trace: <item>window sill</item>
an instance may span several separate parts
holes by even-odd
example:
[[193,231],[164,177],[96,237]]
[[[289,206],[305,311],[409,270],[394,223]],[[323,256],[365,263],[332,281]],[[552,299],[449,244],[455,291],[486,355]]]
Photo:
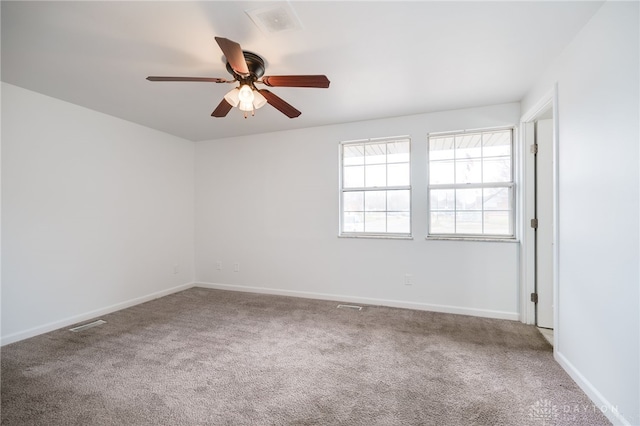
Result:
[[516,238],[500,238],[484,237],[462,236],[428,236],[424,238],[427,240],[433,240],[456,241],[464,241],[487,242],[512,243],[519,243],[519,240]]
[[413,236],[390,235],[350,235],[352,234],[340,235],[339,233],[338,238],[344,238],[367,239],[383,239],[406,240],[413,240]]

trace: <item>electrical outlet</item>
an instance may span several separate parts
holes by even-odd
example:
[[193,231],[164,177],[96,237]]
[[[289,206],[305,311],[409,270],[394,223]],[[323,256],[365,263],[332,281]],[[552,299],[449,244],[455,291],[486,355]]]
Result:
[[234,262],[233,269],[234,267],[234,272],[239,272],[240,268],[240,265],[237,261],[235,264]]
[[407,285],[413,285],[413,275],[411,274],[405,274],[404,279],[404,284]]
[[219,271],[223,270],[222,269],[222,262],[220,261],[216,261],[216,269]]

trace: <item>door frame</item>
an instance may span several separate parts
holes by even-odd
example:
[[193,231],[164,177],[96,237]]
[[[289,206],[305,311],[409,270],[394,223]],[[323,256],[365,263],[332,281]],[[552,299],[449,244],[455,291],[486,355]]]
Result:
[[530,300],[530,296],[535,290],[535,232],[530,226],[530,219],[534,218],[535,212],[535,188],[534,159],[530,152],[530,147],[535,141],[535,136],[531,130],[533,123],[551,108],[553,129],[552,152],[553,163],[552,172],[553,190],[552,199],[553,211],[552,215],[553,231],[553,267],[554,331],[554,353],[558,348],[558,332],[559,326],[558,321],[561,301],[558,296],[559,280],[559,243],[558,239],[559,231],[558,225],[559,213],[559,179],[558,145],[559,139],[558,126],[558,83],[547,93],[531,108],[523,114],[520,120],[520,133],[521,137],[520,152],[520,176],[522,184],[520,194],[521,218],[520,231],[521,241],[520,264],[520,320],[527,324],[535,324],[535,304]]

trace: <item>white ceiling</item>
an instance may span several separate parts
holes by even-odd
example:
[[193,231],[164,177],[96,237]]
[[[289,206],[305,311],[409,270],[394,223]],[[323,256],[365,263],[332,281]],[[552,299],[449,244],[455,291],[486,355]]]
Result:
[[[1,2],[1,78],[6,82],[194,141],[493,104],[518,101],[599,8],[603,2],[519,2],[417,2],[381,1],[321,2],[291,1],[304,29],[267,35],[256,27],[245,11],[278,2],[161,2],[56,2]],[[224,119],[209,116],[231,86],[227,84],[184,82],[148,82],[147,75],[173,76],[230,77],[213,36],[224,36],[241,44],[242,48],[260,54],[267,62],[266,75],[326,74],[331,81],[330,89],[286,88],[269,89],[303,112],[299,118],[290,119],[268,105],[246,120],[236,108]],[[39,111],[32,111],[36,122]]]

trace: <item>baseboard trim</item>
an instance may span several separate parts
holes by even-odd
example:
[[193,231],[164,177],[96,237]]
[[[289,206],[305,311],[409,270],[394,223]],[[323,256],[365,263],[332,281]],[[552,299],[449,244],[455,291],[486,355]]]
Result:
[[519,321],[519,314],[514,312],[485,310],[443,305],[430,304],[393,300],[322,293],[236,285],[204,282],[191,282],[174,287],[84,313],[8,335],[0,337],[0,347],[85,321],[158,298],[194,287],[277,295],[335,301],[401,308],[491,318]]
[[306,298],[363,304],[401,308],[436,312],[456,314],[489,318],[519,321],[520,317],[518,312],[499,311],[476,309],[452,306],[383,299],[332,294],[269,288],[227,284],[204,282],[196,282],[193,286],[198,287],[214,289],[267,294]]
[[49,323],[26,330],[10,334],[6,336],[2,336],[0,340],[0,345],[3,346],[42,334],[72,325],[81,322],[89,320],[99,316],[104,315],[133,306],[174,293],[188,289],[195,285],[191,282],[174,287],[115,304],[102,308]]
[[617,406],[609,402],[576,368],[563,354],[556,351],[554,355],[555,359],[583,391],[611,422],[614,425],[629,426],[633,425],[618,410]]

